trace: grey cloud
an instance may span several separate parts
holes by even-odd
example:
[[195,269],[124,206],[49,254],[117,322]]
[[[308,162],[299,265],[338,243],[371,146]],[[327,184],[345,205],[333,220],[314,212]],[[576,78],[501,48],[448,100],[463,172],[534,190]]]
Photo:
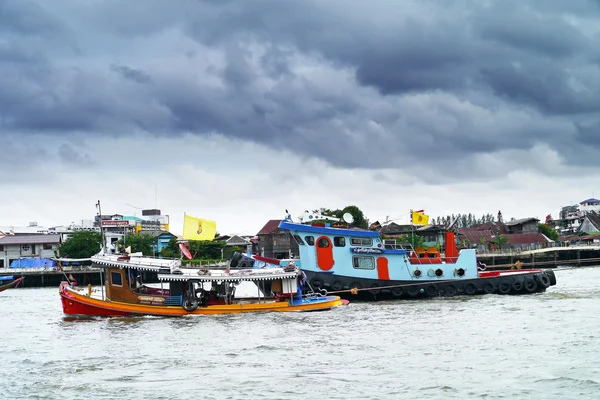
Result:
[[[580,146],[598,133],[596,129],[582,129],[581,121],[600,113],[600,76],[595,59],[599,45],[578,27],[578,20],[600,14],[600,6],[583,0],[563,1],[407,1],[401,8],[396,1],[381,1],[375,6],[358,1],[248,2],[185,1],[167,5],[162,1],[151,0],[122,7],[122,2],[110,1],[94,4],[56,2],[55,13],[38,11],[32,25],[5,25],[11,39],[0,48],[0,130],[55,134],[82,133],[115,135],[143,131],[158,135],[207,134],[216,133],[324,159],[331,164],[345,167],[400,168],[421,161],[428,170],[459,177],[472,171],[451,171],[458,159],[463,167],[480,155],[502,154],[508,150],[528,150],[543,142],[555,149],[569,162],[578,163]],[[40,26],[39,32],[75,32],[80,53],[54,51],[49,43],[30,42],[26,51],[13,46]],[[4,1],[16,14],[19,3]],[[593,160],[599,149],[595,148],[584,160]],[[67,147],[60,156],[72,157],[71,149]],[[75,42],[61,33],[65,44]]]

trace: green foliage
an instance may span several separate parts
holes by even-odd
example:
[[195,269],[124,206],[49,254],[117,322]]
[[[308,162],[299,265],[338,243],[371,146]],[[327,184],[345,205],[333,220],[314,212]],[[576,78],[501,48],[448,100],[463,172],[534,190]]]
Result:
[[166,247],[164,247],[161,251],[161,256],[165,257],[166,258],[179,258],[180,256],[180,251],[179,246],[175,237],[174,237],[169,240],[169,241]]
[[144,233],[139,235],[127,234],[123,243],[123,239],[119,240],[118,243],[119,248],[123,247],[124,248],[131,246],[131,253],[142,252],[146,256],[152,256],[156,254],[154,252],[157,245],[157,237],[149,234]]
[[188,241],[188,247],[194,259],[221,259],[221,250],[225,248],[227,242],[223,241]]
[[414,249],[415,248],[422,246],[425,240],[424,236],[408,234],[406,235],[401,235],[396,238],[397,242],[404,243],[410,243]]
[[82,231],[78,232],[74,232],[60,247],[60,253],[62,257],[69,258],[88,258],[98,253],[101,249],[102,238],[100,232],[90,231]]
[[363,212],[356,205],[350,205],[341,210],[339,209],[334,210],[326,209],[324,210],[323,215],[335,217],[341,219],[345,213],[350,213],[353,217],[354,221],[352,224],[353,226],[365,229],[369,228],[368,227],[368,221],[365,217]]
[[557,241],[559,237],[559,233],[552,227],[548,225],[540,223],[539,222],[537,226],[538,228],[538,232],[542,233],[543,234],[550,239],[554,241]]

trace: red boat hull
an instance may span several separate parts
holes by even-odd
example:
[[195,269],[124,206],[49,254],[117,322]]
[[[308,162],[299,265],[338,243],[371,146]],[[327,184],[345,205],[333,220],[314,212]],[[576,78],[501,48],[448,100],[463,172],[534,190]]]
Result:
[[119,311],[117,310],[112,310],[94,306],[92,305],[81,303],[72,297],[67,293],[61,292],[60,295],[64,314],[71,315],[103,316],[130,316],[134,314]]

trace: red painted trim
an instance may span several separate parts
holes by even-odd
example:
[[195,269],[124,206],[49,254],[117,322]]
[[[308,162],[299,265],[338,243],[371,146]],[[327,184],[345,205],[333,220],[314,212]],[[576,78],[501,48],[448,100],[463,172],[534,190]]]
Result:
[[377,263],[378,279],[381,280],[390,280],[389,275],[388,263],[388,259],[385,257],[380,257],[377,259]]
[[256,260],[272,264],[279,265],[280,265],[280,260],[264,257],[256,255],[251,256]]
[[[322,236],[317,239],[315,243],[317,258],[317,263],[318,267],[322,270],[327,271],[332,269],[334,264],[333,251],[333,245],[328,236]],[[319,247],[319,242],[324,239],[329,243],[329,247]]]
[[84,304],[76,300],[64,291],[60,293],[63,310],[64,314],[71,315],[78,315],[101,316],[130,316],[134,314],[93,306],[93,305]]

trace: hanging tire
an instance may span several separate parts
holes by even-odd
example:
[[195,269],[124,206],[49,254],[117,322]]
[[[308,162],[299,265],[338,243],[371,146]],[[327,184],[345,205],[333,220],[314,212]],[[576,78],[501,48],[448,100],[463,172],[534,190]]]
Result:
[[242,257],[242,254],[238,252],[234,252],[230,262],[230,266],[231,268],[235,268]]
[[470,282],[465,285],[463,290],[466,295],[475,295],[477,292],[477,287],[474,283]]
[[533,293],[537,291],[538,287],[538,285],[536,281],[532,278],[526,278],[524,282],[524,287],[525,291],[529,293]]
[[338,291],[343,289],[343,285],[338,281],[334,281],[331,286],[331,289],[334,291]]
[[371,285],[371,289],[368,291],[373,295],[377,295],[382,291],[379,288],[380,285],[376,283],[375,283]]
[[549,278],[551,287],[552,286],[557,284],[555,274],[553,270],[549,270],[545,271],[545,273]]
[[417,286],[409,286],[405,288],[407,294],[411,297],[417,297],[420,291],[420,288]]
[[499,283],[498,288],[498,292],[501,294],[508,294],[511,292],[512,286],[511,282],[507,279],[504,280]]
[[495,287],[493,283],[491,282],[484,282],[482,285],[482,289],[485,294],[490,294],[494,293]]
[[430,297],[438,296],[439,295],[439,291],[435,285],[429,284],[425,289],[426,294]]
[[182,305],[183,309],[189,312],[192,312],[198,308],[199,303],[198,299],[194,296],[186,296],[183,300]]
[[550,285],[550,278],[544,273],[541,274],[536,276],[536,281],[537,279],[538,284],[544,288],[548,288]]
[[444,287],[443,290],[445,296],[449,296],[450,297],[455,296],[458,294],[458,290],[455,285],[451,284]]
[[520,292],[523,288],[523,282],[519,281],[520,280],[515,280],[512,285],[512,287],[513,291],[518,292]]
[[322,287],[323,285],[322,281],[317,278],[313,278],[310,282],[310,284],[313,289],[317,289]]
[[396,287],[391,289],[391,293],[396,297],[401,297],[404,293],[404,289],[401,287]]

